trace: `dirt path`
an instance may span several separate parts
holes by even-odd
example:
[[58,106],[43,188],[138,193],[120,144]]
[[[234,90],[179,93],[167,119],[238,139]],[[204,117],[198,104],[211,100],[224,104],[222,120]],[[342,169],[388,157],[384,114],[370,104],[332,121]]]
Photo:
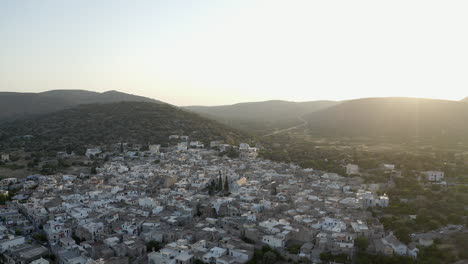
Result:
[[266,137],[278,134],[295,129],[306,126],[308,123],[307,121],[300,116],[297,116],[297,118],[303,122],[302,124],[291,127],[277,131],[264,135],[261,137]]

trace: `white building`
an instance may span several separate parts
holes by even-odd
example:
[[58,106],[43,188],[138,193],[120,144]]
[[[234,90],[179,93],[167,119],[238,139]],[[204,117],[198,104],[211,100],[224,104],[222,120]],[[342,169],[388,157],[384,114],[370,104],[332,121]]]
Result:
[[10,159],[10,155],[8,154],[1,154],[1,159],[0,160],[5,161],[9,161]]
[[15,246],[20,245],[25,243],[25,238],[22,236],[18,236],[16,237],[12,235],[0,240],[0,253],[2,253],[9,249],[10,248]]
[[443,180],[444,178],[444,172],[438,171],[425,171],[427,172],[422,172],[423,175],[425,175],[427,180],[433,182],[439,182]]
[[393,250],[395,254],[402,256],[408,255],[412,256],[416,255],[414,251],[410,251],[407,246],[398,240],[393,234],[394,233],[391,233],[384,238],[381,239],[381,240],[384,245],[390,246]]
[[346,167],[346,174],[348,175],[352,175],[359,174],[359,169],[358,165],[352,164],[347,164]]
[[92,156],[96,156],[98,154],[102,153],[101,149],[99,148],[89,148],[91,149],[87,149],[85,154],[89,159]]
[[286,243],[286,239],[283,233],[278,233],[280,234],[273,235],[269,235],[263,236],[262,241],[264,243],[274,248],[282,248],[284,247]]
[[0,181],[0,188],[5,189],[7,189],[9,185],[15,184],[17,183],[17,179],[15,178],[5,178]]
[[240,249],[230,249],[229,251],[229,255],[232,257],[236,258],[236,262],[237,261],[241,263],[247,262],[250,258],[248,251]]
[[256,214],[250,211],[244,214],[242,214],[242,217],[245,217],[247,221],[252,222],[256,222],[257,218],[256,219]]
[[241,143],[239,146],[239,157],[242,159],[255,159],[258,155],[258,149],[254,147],[250,147],[249,144],[245,143]]
[[389,204],[389,197],[385,194],[379,197],[378,197],[373,193],[369,191],[365,191],[359,190],[357,193],[357,199],[362,203],[363,207],[367,208],[368,207],[376,207],[374,206],[387,207]]
[[381,164],[381,169],[386,170],[395,170],[395,165],[393,164]]
[[249,144],[245,143],[240,143],[239,148],[240,151],[247,150],[248,150],[249,146],[250,148]]
[[57,243],[61,237],[67,237],[71,236],[71,229],[66,227],[65,228],[65,224],[62,221],[58,220],[50,220],[43,226],[44,232],[45,232],[50,243]]
[[215,248],[210,249],[210,251],[204,255],[203,255],[202,259],[205,263],[209,263],[216,262],[216,259],[220,258],[222,256],[226,255],[227,251],[226,249],[218,247],[213,247]]
[[385,194],[381,196],[380,196],[378,201],[378,205],[381,207],[388,207],[389,203],[389,197]]
[[160,152],[160,145],[152,144],[154,145],[149,145],[149,152],[153,154],[159,154]]
[[204,144],[202,142],[198,141],[194,141],[190,142],[190,147],[193,148],[204,148]]
[[179,144],[178,142],[177,149],[177,150],[182,151],[186,151],[188,147],[187,144],[187,142],[180,142]]

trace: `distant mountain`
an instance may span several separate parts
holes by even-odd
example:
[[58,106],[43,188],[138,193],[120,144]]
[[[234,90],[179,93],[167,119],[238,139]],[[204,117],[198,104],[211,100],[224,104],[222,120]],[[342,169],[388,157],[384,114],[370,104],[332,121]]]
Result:
[[[232,143],[250,139],[245,134],[198,115],[167,104],[158,104],[146,102],[121,102],[118,103],[82,105],[37,117],[9,122],[0,125],[0,149],[24,147],[28,150],[49,150],[58,151],[66,148],[77,149],[82,149],[86,146],[109,144],[121,142],[162,144],[167,142],[170,134],[188,135],[194,140],[208,142],[212,140],[223,140]],[[23,140],[22,135],[33,135],[32,140]]]
[[313,134],[331,136],[358,137],[371,137],[401,139],[427,140],[432,142],[445,141],[466,141],[468,137],[468,104],[454,101],[410,98],[368,98],[343,102],[343,103],[317,112],[309,114],[304,117],[309,123],[309,128]]
[[114,91],[110,91],[101,93],[83,90],[54,90],[40,93],[24,93],[0,92],[0,121],[12,120],[26,118],[35,115],[39,115],[61,110],[82,104],[107,103],[127,101],[160,102],[156,100],[144,97]]
[[185,108],[196,113],[209,117],[227,125],[258,134],[265,133],[284,128],[300,123],[299,116],[339,104],[339,102],[331,101],[289,102],[291,101],[272,100],[272,101],[241,103],[232,105],[212,106],[189,106]]

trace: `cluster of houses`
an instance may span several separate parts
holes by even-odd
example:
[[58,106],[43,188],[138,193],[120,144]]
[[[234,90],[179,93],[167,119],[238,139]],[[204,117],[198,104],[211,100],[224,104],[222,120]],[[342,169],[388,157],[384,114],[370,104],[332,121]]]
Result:
[[[212,141],[208,150],[198,141],[189,142],[188,137],[173,135],[169,139],[179,141],[176,146],[162,149],[160,145],[150,145],[144,155],[135,155],[128,151],[122,152],[123,144],[116,144],[116,152],[106,154],[99,148],[87,149],[87,157],[106,155],[108,161],[96,169],[96,174],[82,173],[75,175],[33,175],[19,182],[11,179],[2,180],[1,187],[6,189],[13,184],[21,184],[20,196],[0,208],[0,253],[6,263],[49,263],[47,258],[53,255],[59,264],[149,263],[190,264],[196,261],[220,264],[245,263],[251,259],[256,248],[266,244],[293,259],[306,258],[320,263],[320,253],[347,254],[351,258],[355,251],[355,239],[365,236],[370,242],[369,250],[375,253],[417,256],[417,248],[402,244],[392,233],[388,233],[366,208],[389,206],[389,196],[377,194],[375,186],[366,185],[360,177],[343,177],[337,174],[302,168],[296,165],[257,159],[258,150],[244,143],[237,147],[239,158],[220,157],[217,152],[234,147],[219,141]],[[292,255],[286,249],[294,245],[300,245],[299,253]],[[347,166],[347,174],[359,174],[357,166]],[[160,245],[157,249],[146,247],[152,244]],[[436,182],[440,176],[429,174]]]

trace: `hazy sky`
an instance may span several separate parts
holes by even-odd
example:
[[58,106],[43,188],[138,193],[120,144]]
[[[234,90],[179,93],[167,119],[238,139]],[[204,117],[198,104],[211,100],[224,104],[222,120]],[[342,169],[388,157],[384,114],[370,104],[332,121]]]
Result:
[[99,91],[116,90],[147,96],[178,105],[213,105],[239,102],[278,99],[300,101],[326,99],[334,100],[381,96],[406,96],[451,99],[460,99],[468,95],[468,0],[421,1],[400,0],[384,1],[330,0],[322,1],[270,0],[154,1],[82,0],[78,1],[50,0],[1,0],[0,5],[0,91],[34,92],[55,89],[83,89]]

